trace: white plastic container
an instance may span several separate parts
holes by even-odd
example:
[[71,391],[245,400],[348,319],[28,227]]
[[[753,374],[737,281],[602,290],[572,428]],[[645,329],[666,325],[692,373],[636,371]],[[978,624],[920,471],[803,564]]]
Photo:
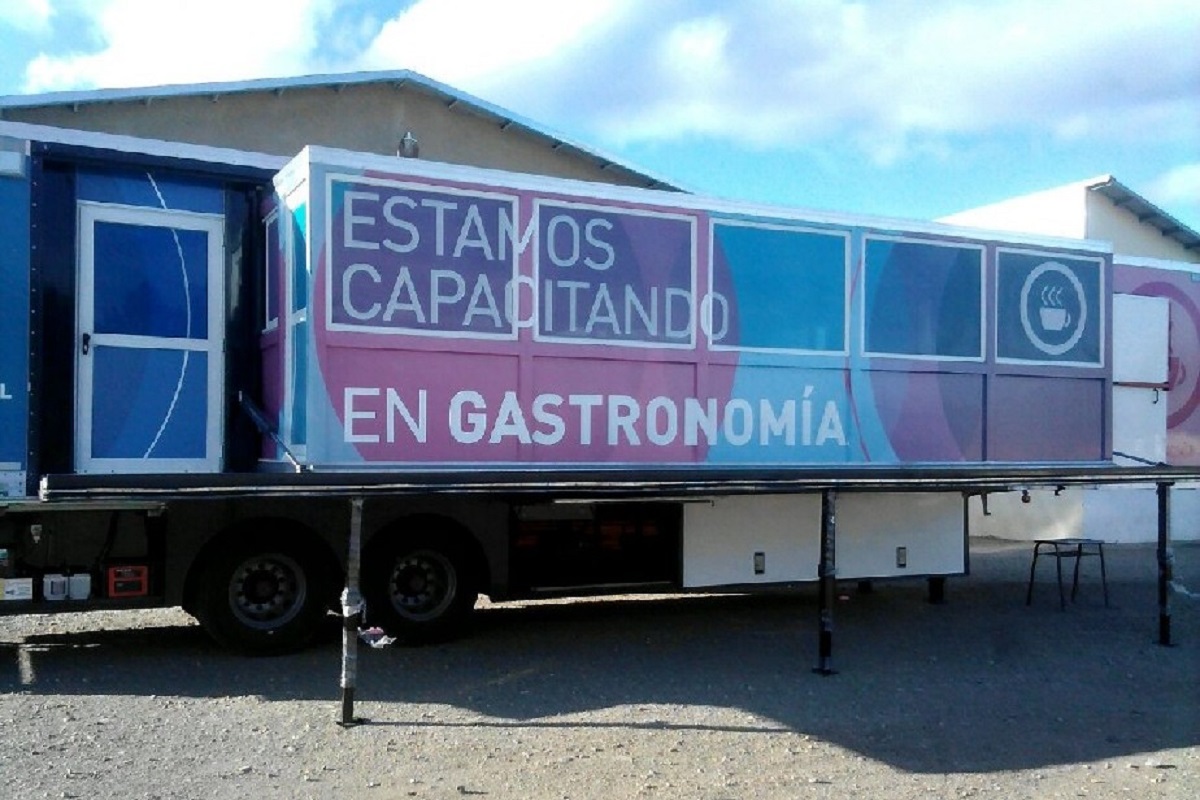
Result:
[[43,578],[43,598],[48,601],[59,601],[64,600],[68,596],[69,584],[67,576],[55,573],[56,574],[46,574]]
[[91,575],[87,573],[74,574],[69,577],[68,597],[72,600],[85,600],[90,597],[91,585]]
[[33,578],[5,578],[0,580],[0,595],[4,601],[29,601],[33,599]]

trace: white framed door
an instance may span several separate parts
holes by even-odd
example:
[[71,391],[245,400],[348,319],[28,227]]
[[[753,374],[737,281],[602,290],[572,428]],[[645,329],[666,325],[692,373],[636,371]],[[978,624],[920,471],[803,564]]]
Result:
[[220,470],[223,435],[223,334],[224,262],[223,217],[216,215],[80,202],[76,362],[76,472],[85,473],[211,472]]
[[1165,462],[1167,458],[1168,382],[1168,359],[1170,347],[1170,302],[1167,298],[1115,294],[1113,300],[1113,440],[1114,462],[1126,465],[1149,462]]

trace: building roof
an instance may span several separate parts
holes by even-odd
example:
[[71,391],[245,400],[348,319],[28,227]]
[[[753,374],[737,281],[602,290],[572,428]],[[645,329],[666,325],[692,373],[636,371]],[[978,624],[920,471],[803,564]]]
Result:
[[91,104],[141,102],[147,104],[155,100],[199,96],[219,97],[225,95],[261,92],[281,93],[291,90],[325,87],[336,90],[370,84],[391,84],[399,88],[409,88],[434,96],[451,109],[459,109],[494,121],[501,130],[517,129],[535,138],[545,140],[558,150],[566,149],[595,162],[603,169],[613,170],[636,178],[642,186],[664,190],[687,191],[673,181],[647,171],[597,149],[566,137],[545,126],[455,88],[410,70],[390,70],[247,80],[243,81],[55,92],[41,94],[0,96],[0,120],[6,109],[30,109],[52,107],[78,107]]
[[203,164],[207,170],[221,166],[269,176],[283,169],[289,161],[287,157],[237,149],[197,144],[164,141],[156,139],[0,120],[0,139],[7,138],[27,140],[42,144],[96,151],[109,151],[113,153]]
[[1187,251],[1200,251],[1200,234],[1150,202],[1123,184],[1111,175],[1103,175],[1083,182],[1085,188],[1106,198],[1115,206],[1125,210],[1134,215],[1140,223],[1150,226],[1159,231],[1163,236],[1178,242]]

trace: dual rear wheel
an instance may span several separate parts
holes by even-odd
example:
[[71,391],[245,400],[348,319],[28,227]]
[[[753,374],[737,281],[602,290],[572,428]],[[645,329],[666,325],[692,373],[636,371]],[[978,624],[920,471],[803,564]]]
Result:
[[195,613],[206,630],[218,643],[230,649],[252,655],[276,655],[301,649],[316,636],[327,613],[337,597],[336,573],[317,545],[299,546],[294,538],[265,535],[251,535],[229,540],[209,558],[197,580]]
[[447,640],[461,633],[467,623],[480,591],[480,570],[466,542],[455,536],[418,535],[385,538],[370,550],[363,571],[363,592],[366,599],[368,620],[408,643],[429,643]]
[[[305,537],[277,534],[251,534],[229,539],[216,549],[198,575],[193,610],[207,631],[223,646],[251,655],[273,655],[300,650],[314,639],[330,611],[336,609],[343,576],[326,547]],[[367,551],[362,570],[362,591],[367,603],[367,621],[408,643],[430,643],[449,639],[463,631],[480,590],[480,562],[464,536],[398,532],[380,537]]]

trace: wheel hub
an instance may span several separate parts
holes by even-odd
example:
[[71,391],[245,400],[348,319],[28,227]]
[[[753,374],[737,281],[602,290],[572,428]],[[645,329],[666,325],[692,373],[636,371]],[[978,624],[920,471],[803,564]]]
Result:
[[266,554],[245,560],[232,574],[229,589],[230,605],[236,617],[244,624],[258,628],[273,628],[284,624],[293,618],[303,608],[307,587],[303,571],[294,560],[284,554]]
[[445,612],[453,602],[457,591],[457,575],[453,566],[443,554],[432,551],[416,551],[400,558],[395,563],[389,583],[389,595],[396,610],[407,617],[418,620],[435,618]]

